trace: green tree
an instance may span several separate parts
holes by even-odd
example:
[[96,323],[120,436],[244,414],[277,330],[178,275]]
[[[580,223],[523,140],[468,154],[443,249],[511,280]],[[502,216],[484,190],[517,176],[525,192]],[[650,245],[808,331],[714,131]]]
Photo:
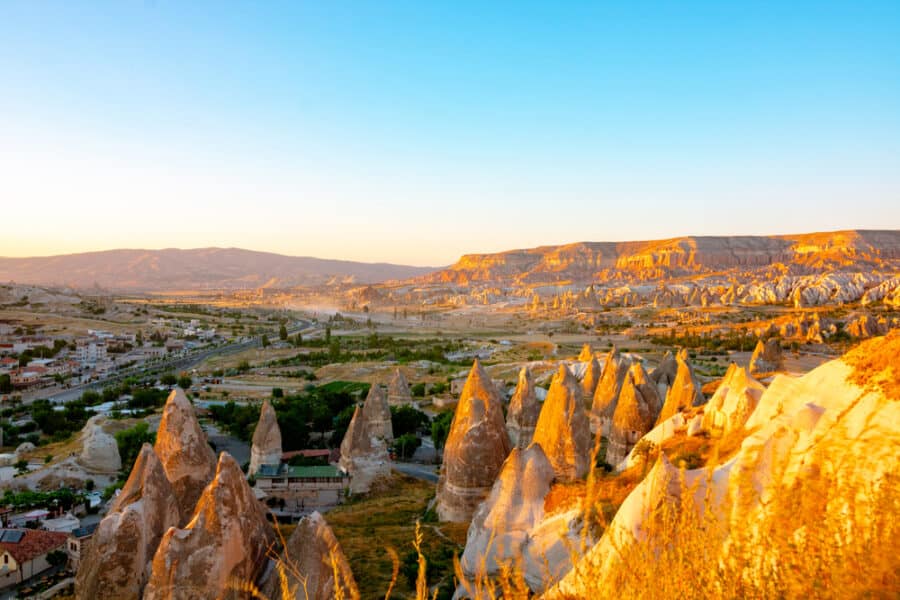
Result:
[[270,346],[270,342],[268,336],[265,334],[263,334],[261,340],[261,347],[266,348]]
[[453,411],[446,411],[441,413],[432,420],[431,429],[432,438],[435,448],[439,449],[443,447],[448,436],[453,417]]
[[282,398],[284,397],[284,393],[282,388],[276,387],[272,389],[272,397],[275,398]]
[[394,406],[390,407],[393,434],[396,438],[408,433],[415,434],[418,429],[429,424],[429,418],[424,412],[420,411],[409,405],[399,406]]
[[288,334],[286,326],[282,323],[279,329],[279,339],[285,342],[288,338]]
[[177,376],[171,373],[167,373],[160,377],[160,384],[167,386],[175,386],[178,380]]
[[0,377],[0,393],[7,394],[11,392],[13,388],[10,375],[6,374],[2,374]]
[[22,459],[14,463],[13,467],[15,467],[19,474],[25,474],[28,470],[28,460]]
[[302,345],[303,341],[302,334],[298,332],[294,338],[294,342],[293,342],[295,347],[299,347]]
[[184,375],[177,378],[177,385],[185,390],[189,389],[192,385],[192,379],[188,376]]
[[422,440],[415,435],[410,433],[397,437],[394,441],[394,447],[400,458],[405,459],[411,458],[416,449],[421,446]]
[[156,435],[150,431],[147,422],[140,422],[131,428],[117,432],[115,436],[122,464],[122,472],[129,473],[144,443],[154,444]]

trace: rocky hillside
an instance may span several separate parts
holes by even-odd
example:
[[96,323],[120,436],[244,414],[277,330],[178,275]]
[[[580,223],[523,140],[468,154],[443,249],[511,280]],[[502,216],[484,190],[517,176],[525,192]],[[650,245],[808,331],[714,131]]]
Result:
[[0,281],[88,288],[96,285],[113,290],[156,291],[188,289],[231,289],[320,285],[331,283],[370,283],[414,277],[430,272],[430,268],[377,263],[366,263],[291,256],[232,248],[204,248],[198,249],[133,250],[127,249],[43,257],[21,258],[0,258]]
[[423,283],[467,285],[488,282],[497,285],[535,285],[566,282],[582,284],[616,281],[647,281],[656,279],[731,271],[743,271],[776,267],[784,272],[799,275],[839,269],[862,270],[883,267],[886,263],[900,261],[900,231],[846,231],[775,236],[684,237],[652,241],[622,242],[582,242],[559,246],[548,246],[490,254],[468,254],[449,268],[423,276]]

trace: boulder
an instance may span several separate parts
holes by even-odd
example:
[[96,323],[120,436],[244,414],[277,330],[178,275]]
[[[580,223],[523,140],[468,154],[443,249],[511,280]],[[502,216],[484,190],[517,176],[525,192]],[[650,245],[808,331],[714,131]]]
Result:
[[76,578],[76,597],[86,599],[140,599],[149,574],[150,564],[164,533],[171,527],[177,527],[180,515],[174,491],[157,456],[149,444],[144,444],[136,460],[129,478],[96,530],[82,558]]
[[499,472],[510,450],[510,443],[503,418],[501,399],[490,379],[476,358],[461,394],[445,445],[442,470],[438,484],[436,510],[440,520],[458,522],[469,521],[478,505],[487,497]]
[[105,417],[98,415],[88,420],[82,431],[81,437],[82,449],[78,462],[87,470],[93,472],[111,474],[117,473],[122,466],[117,444],[113,436],[103,431],[102,427],[105,422]]
[[518,382],[509,404],[507,412],[507,429],[511,443],[515,447],[524,448],[531,444],[534,431],[540,413],[541,407],[536,395],[533,377],[530,370],[523,366],[518,375]]
[[227,452],[220,455],[213,479],[202,492],[192,517],[185,528],[170,528],[163,536],[152,562],[151,573],[143,600],[182,600],[208,598],[244,598],[246,594],[238,591],[239,587],[255,583],[267,565],[267,555],[275,541],[274,532],[238,464]]
[[15,455],[17,456],[28,453],[33,451],[37,448],[33,443],[29,442],[24,442],[16,447],[15,451]]
[[[299,522],[287,541],[275,569],[270,575],[262,590],[266,600],[293,600],[298,597],[307,600],[330,600],[340,597],[350,600],[359,600],[360,594],[348,562],[333,531],[320,513],[314,512]],[[286,598],[282,593],[283,588],[290,592]]]
[[557,478],[562,481],[569,481],[585,476],[589,470],[592,446],[592,439],[589,420],[584,408],[580,389],[574,377],[565,365],[561,365],[553,379],[538,420],[532,442],[540,445],[553,467]]
[[259,419],[252,438],[251,453],[248,475],[255,475],[261,465],[280,465],[282,454],[282,438],[275,411],[267,398],[262,405]]
[[174,489],[182,517],[180,523],[185,524],[193,512],[198,499],[216,471],[216,458],[198,421],[192,405],[181,388],[175,388],[169,396],[165,405],[158,430],[154,448]]

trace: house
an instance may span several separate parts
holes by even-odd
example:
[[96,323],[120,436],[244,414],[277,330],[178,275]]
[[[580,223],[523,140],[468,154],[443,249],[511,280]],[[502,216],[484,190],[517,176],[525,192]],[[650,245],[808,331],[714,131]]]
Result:
[[87,544],[92,537],[98,525],[96,522],[95,524],[75,529],[69,534],[69,538],[67,544],[67,550],[69,557],[70,565],[73,571],[77,573],[81,558],[86,552]]
[[298,516],[312,511],[335,506],[340,503],[346,494],[350,480],[348,475],[333,465],[311,466],[292,466],[281,464],[279,465],[261,465],[255,476],[257,496],[264,500],[269,507],[276,513]]
[[80,520],[70,512],[68,512],[58,517],[52,518],[48,518],[43,521],[43,526],[44,530],[68,533],[71,532],[80,527]]
[[29,529],[5,529],[0,531],[0,589],[19,584],[43,572],[52,566],[47,556],[57,550],[65,553],[68,535],[64,533]]

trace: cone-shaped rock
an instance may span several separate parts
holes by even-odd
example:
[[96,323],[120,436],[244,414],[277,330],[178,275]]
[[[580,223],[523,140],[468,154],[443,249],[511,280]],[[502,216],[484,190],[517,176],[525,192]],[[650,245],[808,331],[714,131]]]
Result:
[[588,362],[595,358],[594,353],[590,345],[590,344],[585,343],[578,357],[578,362]]
[[406,378],[401,370],[396,368],[388,384],[388,403],[393,406],[407,405],[412,403],[412,395]]
[[[320,600],[331,600],[339,595],[349,600],[358,600],[360,595],[348,562],[332,530],[320,513],[314,512],[301,520],[285,544],[285,548],[280,558],[280,564],[269,577],[263,589],[263,594],[267,600],[292,600],[297,599]],[[283,570],[283,574],[287,588],[291,592],[286,598],[282,593],[282,580],[279,570]]]
[[393,434],[390,409],[385,392],[379,384],[372,384],[366,399],[363,405],[362,411],[366,421],[370,435],[383,439],[389,442],[393,439]]
[[637,443],[653,426],[653,415],[649,406],[635,382],[632,372],[629,372],[623,385],[612,421],[609,443],[607,451],[606,462],[613,465],[620,463]]
[[758,404],[760,398],[765,390],[764,386],[749,375],[746,370],[732,363],[717,390],[705,407],[702,422],[702,429],[714,436],[723,436],[733,431],[741,429]]
[[654,424],[662,408],[662,400],[658,393],[658,389],[653,381],[640,362],[634,362],[631,367],[629,373],[632,378],[633,382],[643,401],[650,410],[651,420]]
[[592,405],[593,397],[602,375],[602,370],[596,358],[592,356],[587,362],[580,384],[585,401],[588,406]]
[[82,451],[77,461],[88,470],[100,473],[116,473],[122,468],[121,461],[116,440],[113,436],[103,431],[102,425],[105,421],[105,417],[98,415],[90,418],[82,431]]
[[350,487],[351,493],[364,493],[368,492],[374,480],[390,475],[390,460],[385,440],[378,436],[372,435],[370,427],[363,407],[357,406],[341,444],[340,466],[351,476]]
[[213,479],[203,491],[191,520],[184,529],[170,528],[163,537],[153,559],[151,574],[143,600],[169,600],[211,598],[238,598],[244,595],[232,590],[235,584],[256,582],[267,562],[266,555],[274,541],[274,533],[238,464],[228,453],[222,452]]
[[631,363],[628,358],[620,355],[614,346],[607,355],[603,368],[600,380],[595,391],[592,403],[591,413],[592,429],[604,436],[608,436],[610,428],[612,416],[615,410],[621,388]]
[[558,372],[554,377],[541,411],[535,431],[533,442],[540,445],[552,465],[559,480],[567,481],[582,477],[587,474],[590,467],[591,442],[590,425],[581,397],[581,391],[574,377],[565,365],[560,365]]
[[517,385],[509,404],[507,412],[507,429],[511,443],[515,447],[523,448],[530,445],[541,408],[534,389],[534,382],[531,372],[527,367],[523,367],[519,373]]
[[127,481],[108,513],[99,524],[89,544],[76,577],[76,597],[86,599],[136,599],[141,597],[146,581],[150,563],[164,533],[170,528],[178,525],[180,514],[173,489],[157,456],[149,444],[144,444]]
[[705,400],[701,390],[701,386],[687,360],[687,352],[679,352],[676,359],[678,367],[676,376],[672,386],[669,390],[656,423],[662,422],[688,407],[701,405]]
[[268,399],[266,399],[262,406],[259,420],[252,439],[251,454],[248,475],[254,475],[261,465],[280,465],[282,453],[282,440],[276,414]]
[[678,369],[678,364],[676,359],[671,352],[667,351],[662,359],[655,369],[650,374],[650,378],[657,386],[658,394],[661,399],[665,399],[669,389],[674,382]]
[[181,515],[180,523],[184,523],[189,519],[202,492],[211,479],[216,469],[216,458],[198,421],[192,405],[181,388],[175,388],[168,397],[159,426],[154,449],[174,489]]
[[510,444],[503,417],[500,397],[489,377],[476,358],[460,397],[445,445],[441,475],[438,485],[436,511],[442,521],[469,521],[476,508],[487,496],[510,450]]
[[758,341],[750,360],[749,367],[752,374],[763,374],[775,372],[782,368],[783,362],[783,352],[779,340],[775,338],[771,338],[764,343],[761,339]]
[[507,458],[487,500],[480,505],[474,516],[468,531],[466,546],[460,563],[468,578],[474,578],[478,570],[483,570],[483,574],[492,575],[499,571],[499,565],[508,561],[520,559],[524,554],[530,531],[542,520],[544,513],[544,501],[555,475],[553,467],[539,444],[532,444],[527,449],[515,448]]

